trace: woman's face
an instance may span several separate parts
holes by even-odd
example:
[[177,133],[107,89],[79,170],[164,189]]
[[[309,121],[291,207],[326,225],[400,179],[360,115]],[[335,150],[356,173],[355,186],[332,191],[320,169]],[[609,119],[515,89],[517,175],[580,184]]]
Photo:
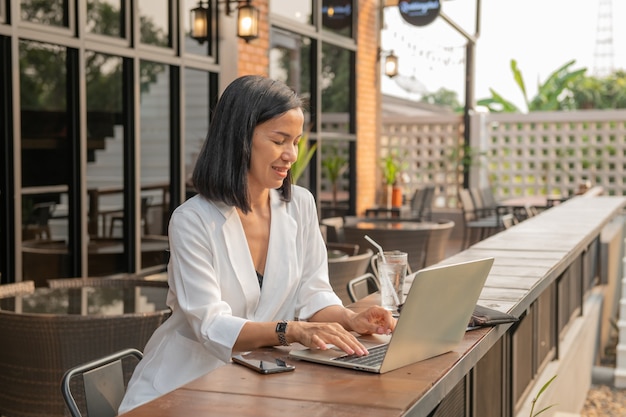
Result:
[[301,109],[292,109],[279,116],[257,125],[253,134],[250,167],[248,174],[248,185],[251,192],[260,192],[265,189],[275,189],[281,187],[284,180],[287,176],[292,163],[296,161],[298,154],[298,143],[302,135],[304,116]]

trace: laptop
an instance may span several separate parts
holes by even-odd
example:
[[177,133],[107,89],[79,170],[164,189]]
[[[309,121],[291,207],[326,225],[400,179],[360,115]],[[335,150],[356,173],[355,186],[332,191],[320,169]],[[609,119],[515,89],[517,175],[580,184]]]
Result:
[[451,351],[463,338],[469,322],[494,260],[493,257],[421,269],[415,273],[396,325],[393,335],[367,335],[358,337],[370,353],[364,356],[349,355],[335,347],[325,350],[313,349],[291,350],[289,356],[297,359],[375,373],[385,373],[413,363]]

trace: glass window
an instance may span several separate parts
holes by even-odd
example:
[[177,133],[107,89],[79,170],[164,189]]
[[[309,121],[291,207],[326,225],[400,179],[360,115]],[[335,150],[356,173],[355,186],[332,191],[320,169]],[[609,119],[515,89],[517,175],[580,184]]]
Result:
[[184,161],[185,177],[188,197],[195,193],[191,183],[191,179],[197,158],[208,131],[209,123],[209,96],[210,92],[209,81],[210,76],[208,72],[191,69],[185,69],[185,126],[184,151],[185,157]]
[[125,38],[125,16],[122,0],[87,0],[87,21],[86,30],[92,33],[120,38]]
[[124,200],[124,180],[125,128],[123,116],[123,58],[86,50],[85,55],[86,69],[87,135],[87,171],[88,217],[89,244],[88,273],[94,276],[125,272],[126,259],[129,255],[124,252],[123,240]]
[[322,106],[322,129],[324,136],[323,146],[321,150],[322,168],[321,198],[322,204],[322,216],[326,215],[324,210],[330,210],[328,215],[337,213],[347,210],[350,181],[350,176],[353,171],[349,165],[353,137],[351,123],[351,98],[352,74],[351,51],[339,47],[324,43],[322,49],[321,82]]
[[169,207],[170,163],[170,71],[167,65],[149,61],[141,61],[140,66],[141,81],[140,132],[140,159],[141,213],[142,253],[141,268],[162,264],[167,246],[167,227]]
[[[351,51],[327,43],[323,43],[322,50],[321,84],[322,96],[322,117],[332,114],[334,119],[338,115],[342,115],[347,121],[349,112],[351,107],[351,89],[352,83],[351,56]],[[349,132],[349,125],[345,124],[340,128],[331,129]]]
[[19,45],[20,95],[22,190],[22,231],[23,280],[34,279],[38,285],[45,285],[45,279],[71,276],[68,245],[67,208],[67,196],[72,168],[70,141],[68,137],[67,86],[67,54],[65,48],[53,45],[27,41],[21,41]]
[[20,0],[20,11],[21,19],[25,21],[60,27],[67,27],[69,22],[68,3],[66,0],[48,0],[44,1],[38,0]]
[[300,95],[307,100],[311,100],[311,48],[312,42],[310,38],[290,32],[278,29],[273,29],[271,36],[271,47],[269,52],[270,62],[270,76],[284,82],[293,88]]
[[66,95],[66,52],[64,48],[53,45],[27,41],[20,41],[20,86],[22,149],[22,183],[24,187],[63,184],[68,184],[70,169],[61,169],[70,165],[67,131],[68,127]]
[[172,46],[170,30],[170,17],[169,0],[138,0],[140,31],[140,39],[141,43],[157,46],[167,47]]
[[[308,102],[305,111],[305,134],[308,134],[311,117],[309,111],[311,104],[311,73],[312,47],[313,43],[310,38],[291,32],[273,28],[271,35],[271,45],[269,53],[270,63],[270,69],[269,73],[270,77],[283,81],[290,86],[302,97]],[[296,178],[298,184],[305,186],[310,185],[309,174],[309,170],[305,169],[300,178]],[[311,136],[306,139],[313,139]]]
[[299,23],[304,23],[313,24],[313,15],[312,11],[313,9],[312,0],[292,0],[288,1],[270,1],[270,13],[280,15]]
[[352,36],[353,9],[353,0],[323,0],[322,5],[322,27],[326,30],[345,36],[350,37]]

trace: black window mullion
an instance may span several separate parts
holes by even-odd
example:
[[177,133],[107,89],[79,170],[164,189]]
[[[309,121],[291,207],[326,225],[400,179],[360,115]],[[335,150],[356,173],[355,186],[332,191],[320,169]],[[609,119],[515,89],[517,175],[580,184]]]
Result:
[[11,82],[12,76],[10,38],[0,36],[0,144],[0,163],[2,171],[0,186],[0,283],[5,284],[13,281],[16,275],[15,260],[15,214],[13,200],[8,196],[14,196],[16,192],[12,182],[15,177],[13,135],[13,119],[12,102],[13,90]]

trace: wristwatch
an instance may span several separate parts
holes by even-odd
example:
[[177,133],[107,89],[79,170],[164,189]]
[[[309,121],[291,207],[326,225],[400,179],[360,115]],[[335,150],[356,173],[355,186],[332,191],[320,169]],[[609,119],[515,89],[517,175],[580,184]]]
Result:
[[280,345],[284,346],[288,346],[290,345],[287,341],[286,336],[286,332],[288,323],[286,320],[282,320],[277,323],[275,331],[276,331],[277,335]]

